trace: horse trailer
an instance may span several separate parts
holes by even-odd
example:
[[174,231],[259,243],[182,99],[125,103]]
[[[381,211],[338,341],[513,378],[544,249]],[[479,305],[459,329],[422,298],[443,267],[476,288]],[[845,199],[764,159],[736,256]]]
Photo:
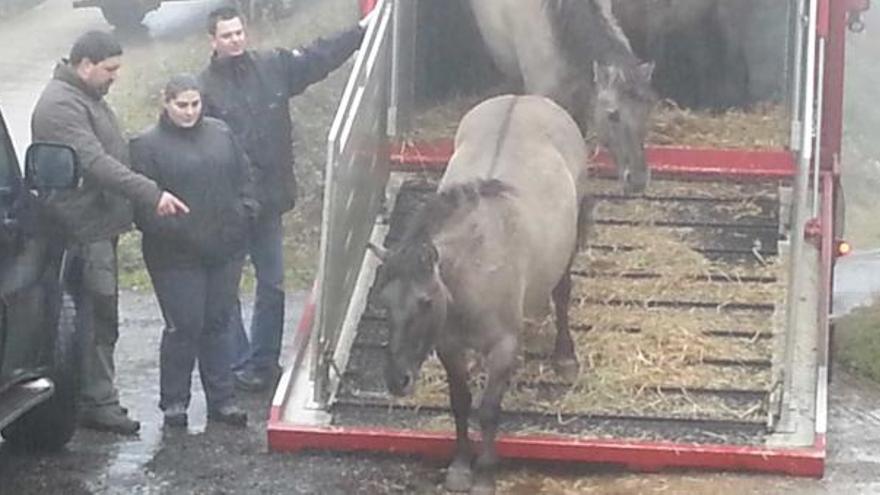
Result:
[[[703,55],[688,48],[699,40],[691,30],[667,34],[668,53],[653,54],[658,65],[655,74],[660,98],[645,153],[654,178],[643,195],[622,194],[604,149],[583,159],[592,166],[595,226],[585,251],[578,255],[572,269],[575,286],[570,318],[581,364],[580,377],[568,383],[545,371],[547,333],[537,321],[526,337],[520,365],[504,403],[497,449],[502,458],[611,464],[644,471],[674,468],[757,471],[821,478],[825,465],[831,288],[843,218],[840,170],[845,36],[859,29],[868,0],[749,0],[754,10],[740,30],[748,39],[738,62],[746,64],[749,101],[740,107],[719,109],[710,95],[677,104],[674,79]],[[326,450],[380,452],[450,458],[454,440],[442,368],[429,360],[416,397],[400,400],[387,395],[381,367],[389,326],[371,291],[379,261],[366,250],[368,243],[392,246],[415,209],[431,194],[452,152],[454,128],[464,111],[485,96],[510,91],[510,82],[499,83],[466,9],[456,1],[382,0],[360,2],[380,11],[367,33],[329,134],[319,273],[295,336],[295,356],[281,378],[272,403],[267,430],[272,451]],[[689,74],[687,81],[726,72],[709,66],[710,74]],[[627,31],[637,52],[640,31]],[[726,22],[706,17],[698,22]]]

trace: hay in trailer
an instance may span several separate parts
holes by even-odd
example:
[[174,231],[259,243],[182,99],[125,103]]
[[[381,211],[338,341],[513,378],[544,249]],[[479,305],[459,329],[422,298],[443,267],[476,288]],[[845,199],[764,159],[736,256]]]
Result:
[[[725,309],[725,303],[747,301],[763,303],[779,297],[778,284],[743,284],[734,282],[694,284],[671,278],[660,278],[663,287],[682,287],[703,298],[709,289],[717,290],[718,308],[647,308],[647,302],[654,296],[646,289],[640,292],[627,287],[627,280],[590,278],[575,281],[575,297],[587,301],[570,308],[571,320],[581,326],[573,332],[582,372],[574,383],[565,383],[553,372],[550,358],[556,329],[549,321],[528,327],[523,338],[522,361],[504,402],[504,409],[555,414],[602,414],[758,420],[764,412],[763,407],[752,402],[732,405],[717,397],[689,395],[688,389],[769,391],[771,376],[769,367],[754,367],[753,363],[769,363],[772,354],[770,314]],[[437,359],[426,364],[416,395],[402,402],[409,405],[445,407],[448,401],[445,373]],[[602,304],[602,297],[636,299],[629,305]],[[726,332],[735,332],[744,328],[754,331],[738,337],[718,336]],[[485,377],[478,376],[472,385],[478,390]],[[712,360],[727,362],[728,366],[709,364]]]
[[707,111],[695,111],[679,107],[666,100],[652,113],[652,126],[647,140],[649,144],[697,147],[765,149],[777,149],[786,147],[788,143],[788,131],[789,119],[783,106],[779,104],[766,103],[756,105],[749,110],[730,109],[722,113],[714,113]]
[[[675,265],[665,265],[659,266],[651,262],[651,258],[645,252],[644,245],[612,244],[603,246],[602,249],[592,249],[578,255],[575,259],[574,269],[592,276],[596,274],[616,274],[620,276],[636,275],[641,273],[652,272],[661,274],[665,271],[674,271]],[[763,265],[755,258],[756,263],[742,264],[720,260],[708,260],[701,256],[692,267],[693,276],[683,277],[687,280],[704,280],[733,281],[753,279],[769,279],[777,276],[780,269],[778,264],[765,261]],[[630,229],[620,229],[622,233]]]
[[[645,197],[656,198],[680,198],[716,200],[744,200],[750,198],[773,198],[776,194],[778,184],[770,182],[760,184],[730,181],[708,182],[661,180],[651,182],[644,194]],[[620,186],[616,181],[605,179],[595,179],[588,184],[589,191],[594,195],[605,196],[620,196]]]
[[615,198],[604,199],[600,196],[594,212],[594,217],[612,219],[618,222],[648,224],[666,221],[683,221],[690,222],[701,221],[708,222],[719,221],[732,222],[752,219],[760,216],[764,213],[764,209],[760,203],[762,198],[749,198],[734,200],[721,201],[711,204],[711,209],[707,211],[707,201],[686,201],[666,199],[628,199],[624,200]]
[[[590,242],[593,247],[579,254],[574,262],[573,299],[569,312],[576,349],[581,365],[580,376],[568,384],[554,373],[551,360],[556,330],[551,318],[528,324],[524,332],[519,366],[503,404],[505,411],[529,412],[561,417],[568,415],[606,415],[747,421],[760,422],[766,415],[766,395],[771,388],[776,310],[784,297],[786,272],[776,257],[759,257],[744,262],[709,259],[695,249],[692,229],[656,225],[675,217],[690,219],[704,215],[736,224],[773,216],[775,188],[728,184],[657,181],[653,186],[667,195],[712,200],[710,212],[687,201],[601,198],[595,216],[598,221]],[[417,407],[449,407],[445,371],[434,356],[426,363],[415,395],[395,403]],[[485,380],[478,356],[472,355],[472,390],[480,390]],[[447,418],[430,417],[422,427],[441,429],[452,427]],[[598,191],[613,181],[598,181]]]
[[772,299],[777,292],[775,285],[764,283],[713,281],[707,281],[685,277],[634,278],[636,279],[617,278],[603,274],[602,276],[587,277],[576,281],[576,302],[595,301],[601,303],[611,303],[618,305],[625,303],[648,306],[659,303],[670,303],[698,301],[702,303],[711,303],[720,308],[730,305],[750,304],[761,305]]
[[666,329],[673,332],[676,328],[686,329],[690,332],[711,335],[731,332],[747,342],[755,342],[769,339],[773,334],[772,321],[764,313],[740,309],[728,310],[719,307],[693,308],[649,308],[636,304],[611,308],[601,303],[586,303],[573,306],[569,313],[572,320],[591,328],[598,328],[608,332],[635,332],[653,329]]
[[[572,383],[565,383],[554,372],[550,358],[556,331],[552,325],[530,329],[524,339],[523,357],[503,404],[505,410],[538,412],[548,414],[600,414],[727,419],[737,420],[759,419],[763,411],[755,408],[755,402],[731,405],[720,398],[691,395],[688,390],[738,390],[757,391],[768,390],[770,385],[770,368],[756,370],[748,367],[717,367],[704,365],[704,360],[718,358],[747,363],[770,358],[772,344],[765,338],[720,338],[709,335],[699,325],[687,326],[678,322],[675,314],[659,311],[653,321],[642,318],[638,333],[612,325],[596,324],[586,332],[575,332],[574,338],[581,366],[580,376]],[[401,400],[401,405],[446,407],[448,400],[445,372],[437,359],[433,357],[423,368],[423,376],[413,397]],[[474,390],[480,389],[486,377],[479,373],[471,384]],[[479,359],[473,358],[474,368],[478,370]],[[693,321],[687,314],[680,321]]]
[[[787,146],[789,120],[782,105],[770,103],[758,104],[748,110],[732,109],[719,113],[707,111],[695,111],[679,107],[672,102],[664,101],[652,113],[650,130],[646,141],[648,145],[747,149],[779,149]],[[495,87],[481,94],[459,95],[413,111],[410,129],[402,136],[405,141],[420,141],[452,138],[462,117],[481,101],[509,91],[502,87]],[[591,133],[586,140],[593,143],[597,140]]]
[[466,113],[480,102],[501,93],[496,91],[488,94],[474,95],[460,95],[454,96],[445,101],[421,108],[414,112],[410,128],[404,136],[405,140],[414,142],[446,139],[450,139],[454,136],[459,123]]
[[573,267],[588,276],[576,278],[575,298],[587,301],[628,301],[646,304],[652,301],[675,300],[697,300],[714,302],[723,307],[729,303],[744,304],[759,304],[771,301],[782,289],[780,282],[785,273],[780,264],[773,259],[767,260],[756,252],[753,264],[738,264],[708,259],[679,237],[691,234],[670,228],[613,225],[597,227],[594,242],[604,249],[591,249],[578,255]]
[[736,264],[706,258],[702,253],[694,249],[689,241],[691,237],[699,240],[697,235],[687,228],[620,225],[601,225],[596,227],[590,244],[596,248],[577,255],[574,268],[591,272],[622,274],[632,272],[650,272],[689,281],[701,276],[716,280],[738,280],[744,277],[778,277],[785,274],[777,262],[765,259],[760,253],[759,246],[753,242],[754,251],[749,254],[754,258],[754,263]]

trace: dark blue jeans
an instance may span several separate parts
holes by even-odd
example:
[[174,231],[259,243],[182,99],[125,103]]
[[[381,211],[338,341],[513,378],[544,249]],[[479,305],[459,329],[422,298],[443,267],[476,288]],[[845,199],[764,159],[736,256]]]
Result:
[[243,260],[237,259],[221,264],[153,270],[149,271],[166,325],[162,336],[160,354],[160,408],[164,410],[174,404],[189,405],[191,394],[191,377],[196,358],[209,410],[220,408],[229,403],[234,395],[231,366],[233,355],[233,336],[229,323],[237,296]]
[[240,300],[236,298],[233,316],[230,323],[236,340],[236,357],[233,369],[237,371],[249,370],[267,377],[278,365],[282,339],[285,306],[282,215],[278,213],[261,215],[252,227],[249,251],[250,259],[254,266],[257,280],[254,308],[249,332],[245,331],[240,306]]

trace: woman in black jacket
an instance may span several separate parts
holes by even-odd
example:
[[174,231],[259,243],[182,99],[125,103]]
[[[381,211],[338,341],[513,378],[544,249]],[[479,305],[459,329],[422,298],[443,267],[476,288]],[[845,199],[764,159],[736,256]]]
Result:
[[133,167],[187,203],[191,209],[189,215],[160,217],[144,208],[136,212],[136,222],[143,235],[142,245],[144,258],[166,323],[160,350],[160,405],[167,426],[186,426],[190,397],[191,374],[197,358],[208,407],[208,419],[240,426],[246,425],[247,415],[233,404],[232,339],[229,322],[237,295],[247,242],[248,224],[258,213],[259,204],[254,200],[252,167],[230,130],[222,121],[202,116],[201,93],[197,80],[188,74],[172,77],[164,89],[163,111],[157,124],[130,142]]

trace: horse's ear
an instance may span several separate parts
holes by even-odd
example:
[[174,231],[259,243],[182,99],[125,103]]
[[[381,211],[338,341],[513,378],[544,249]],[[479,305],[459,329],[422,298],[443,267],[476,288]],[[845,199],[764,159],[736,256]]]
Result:
[[387,259],[388,255],[388,250],[371,242],[369,242],[367,246],[369,250],[373,252],[380,261],[384,263]]
[[432,242],[430,245],[429,243],[429,255],[431,262],[432,265],[435,265],[439,260],[439,253],[436,247]]
[[652,61],[643,63],[638,66],[638,74],[646,83],[650,83],[655,67],[655,63]]

